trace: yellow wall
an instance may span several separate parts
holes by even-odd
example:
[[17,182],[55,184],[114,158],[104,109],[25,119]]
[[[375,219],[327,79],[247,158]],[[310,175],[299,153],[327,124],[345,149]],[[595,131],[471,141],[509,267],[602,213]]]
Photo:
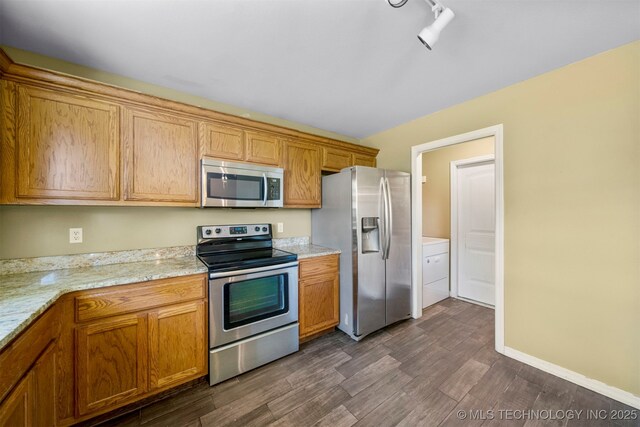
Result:
[[431,237],[450,238],[450,207],[451,203],[450,192],[450,162],[494,153],[494,137],[489,137],[441,148],[436,150],[424,153],[422,157],[422,175],[427,177],[426,183],[422,183],[423,210],[422,208],[423,235]]
[[381,149],[378,161],[379,167],[410,170],[410,146],[498,124],[504,123],[505,253],[505,341],[507,346],[640,396],[640,42],[634,42],[377,134],[362,142]]

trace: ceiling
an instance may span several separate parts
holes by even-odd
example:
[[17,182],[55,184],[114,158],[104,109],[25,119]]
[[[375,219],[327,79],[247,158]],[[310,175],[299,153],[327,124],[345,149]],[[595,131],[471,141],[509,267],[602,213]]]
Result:
[[424,48],[415,36],[434,17],[424,0],[412,0],[397,10],[380,0],[0,0],[0,43],[152,83],[247,109],[357,138],[361,138],[640,38],[640,0],[481,0],[441,0],[457,14],[431,52]]

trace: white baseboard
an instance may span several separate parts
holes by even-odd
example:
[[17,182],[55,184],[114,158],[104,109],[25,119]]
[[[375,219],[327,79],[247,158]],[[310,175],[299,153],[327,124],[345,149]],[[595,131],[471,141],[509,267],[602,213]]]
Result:
[[640,397],[628,392],[606,384],[600,381],[585,376],[581,374],[527,354],[506,346],[505,345],[503,354],[514,359],[548,373],[554,375],[593,391],[640,410]]

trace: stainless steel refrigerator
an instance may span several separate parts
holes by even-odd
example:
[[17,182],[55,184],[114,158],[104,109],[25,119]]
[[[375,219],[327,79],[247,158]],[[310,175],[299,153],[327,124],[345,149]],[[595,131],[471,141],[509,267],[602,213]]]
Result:
[[340,249],[340,319],[339,328],[356,340],[395,322],[410,317],[411,307],[411,221],[410,174],[403,172],[356,166],[322,178],[322,208],[312,210],[312,243],[320,245]]

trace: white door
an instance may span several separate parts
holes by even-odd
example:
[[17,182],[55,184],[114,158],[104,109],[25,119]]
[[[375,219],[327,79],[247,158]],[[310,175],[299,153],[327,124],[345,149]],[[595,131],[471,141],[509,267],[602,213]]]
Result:
[[458,293],[459,297],[480,302],[491,306],[495,305],[495,166],[493,160],[485,162],[458,166],[457,171],[457,202],[458,207],[457,224],[458,229],[457,236],[458,258],[457,267]]

